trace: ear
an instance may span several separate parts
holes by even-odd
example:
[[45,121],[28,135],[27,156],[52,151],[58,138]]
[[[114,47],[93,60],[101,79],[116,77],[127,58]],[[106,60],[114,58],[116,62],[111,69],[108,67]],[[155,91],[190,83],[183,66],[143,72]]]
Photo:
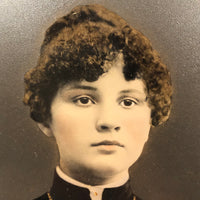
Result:
[[43,133],[49,137],[52,137],[53,136],[53,132],[52,132],[51,128],[46,126],[41,123],[37,123],[38,125],[38,126]]

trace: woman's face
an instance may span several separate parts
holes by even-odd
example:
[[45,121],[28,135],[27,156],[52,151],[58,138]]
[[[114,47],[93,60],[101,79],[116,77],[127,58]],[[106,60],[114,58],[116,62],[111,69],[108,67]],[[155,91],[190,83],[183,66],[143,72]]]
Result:
[[141,153],[144,145],[148,137],[151,122],[150,115],[151,111],[146,100],[146,94],[144,85],[142,80],[138,79],[126,81],[122,72],[123,66],[123,60],[119,60],[112,64],[115,65],[106,73],[101,76],[97,81],[91,82],[86,81],[70,83],[60,89],[52,102],[51,109],[52,121],[50,125],[50,129],[57,142],[60,154],[60,164],[63,171],[72,176],[77,173],[85,170],[94,172],[101,176],[112,176],[125,172],[137,160]]

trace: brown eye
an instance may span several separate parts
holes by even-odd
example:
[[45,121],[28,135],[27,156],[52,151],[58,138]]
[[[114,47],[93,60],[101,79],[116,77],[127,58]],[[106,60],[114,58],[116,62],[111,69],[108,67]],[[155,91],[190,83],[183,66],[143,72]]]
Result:
[[95,103],[91,98],[87,97],[79,97],[73,100],[73,101],[76,105],[81,106],[89,106],[93,104],[95,104]]
[[126,108],[130,108],[137,104],[136,102],[130,99],[125,99],[121,101],[120,104],[122,107]]
[[88,104],[90,100],[90,99],[86,97],[83,97],[79,99],[80,103],[84,104]]

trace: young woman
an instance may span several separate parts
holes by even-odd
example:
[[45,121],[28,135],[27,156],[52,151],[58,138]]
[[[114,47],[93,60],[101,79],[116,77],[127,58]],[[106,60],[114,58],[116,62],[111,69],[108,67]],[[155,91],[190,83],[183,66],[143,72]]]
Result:
[[151,127],[159,125],[168,119],[171,107],[172,86],[169,73],[166,67],[161,61],[158,54],[152,47],[148,39],[129,25],[121,17],[99,5],[77,6],[67,15],[59,19],[47,30],[44,41],[41,47],[41,52],[37,66],[25,74],[25,90],[24,103],[29,106],[32,119],[36,121],[44,134],[54,137],[57,143],[60,155],[60,163],[56,170],[53,184],[50,190],[37,200],[80,200],[136,200],[141,199],[132,193],[130,188],[128,170],[131,165],[135,163],[141,153],[148,136]]

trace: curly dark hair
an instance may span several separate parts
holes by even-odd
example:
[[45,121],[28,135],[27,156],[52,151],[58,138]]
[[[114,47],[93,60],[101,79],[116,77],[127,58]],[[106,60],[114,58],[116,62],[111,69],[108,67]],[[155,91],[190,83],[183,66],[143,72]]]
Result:
[[40,56],[36,67],[32,69],[25,74],[25,88],[24,103],[30,107],[31,118],[37,122],[42,123],[47,126],[51,116],[50,109],[52,100],[61,86],[72,81],[95,81],[104,73],[109,70],[104,67],[106,62],[112,62],[121,53],[123,54],[124,64],[123,72],[124,76],[127,81],[137,78],[141,78],[144,82],[147,88],[148,100],[151,110],[152,126],[156,126],[162,123],[168,119],[171,108],[172,88],[170,74],[166,66],[161,62],[159,54],[153,49],[149,40],[141,33],[130,26],[124,19],[100,5],[86,5],[76,7],[67,15],[60,18],[47,30],[41,49]]

